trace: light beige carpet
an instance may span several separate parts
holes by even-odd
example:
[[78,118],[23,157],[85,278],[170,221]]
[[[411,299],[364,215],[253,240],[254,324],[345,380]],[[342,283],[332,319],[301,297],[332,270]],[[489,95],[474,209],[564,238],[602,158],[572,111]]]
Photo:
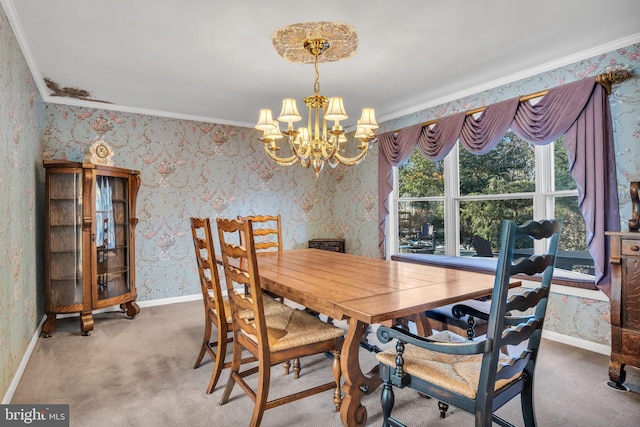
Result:
[[[60,319],[51,338],[40,338],[11,403],[70,404],[71,426],[131,426],[135,427],[184,426],[248,426],[253,406],[251,400],[236,386],[228,403],[222,406],[218,404],[229,371],[224,369],[214,392],[208,396],[205,391],[213,366],[210,360],[194,371],[193,364],[200,348],[204,320],[202,302],[196,301],[146,308],[132,321],[119,311],[95,315],[95,330],[87,337],[80,335],[78,318]],[[606,386],[608,361],[605,356],[546,340],[542,344],[535,389],[538,426],[588,427],[601,426],[630,427],[640,425],[640,375],[636,368],[628,368],[628,383],[633,392],[614,391]],[[262,426],[341,426],[339,415],[333,409],[331,391],[266,411]],[[397,390],[394,415],[410,426],[470,426],[474,423],[472,415],[451,407],[445,420],[440,419],[436,401],[420,398],[413,391]],[[318,384],[331,376],[330,362],[323,356],[302,359],[302,376],[299,380],[283,375],[281,366],[274,367],[271,375],[273,396],[278,396],[309,383]],[[380,387],[363,400],[369,415],[367,425],[381,426]],[[518,426],[522,425],[519,400],[514,400],[500,409],[498,413]],[[373,354],[361,349],[363,365],[372,366],[376,363]]]

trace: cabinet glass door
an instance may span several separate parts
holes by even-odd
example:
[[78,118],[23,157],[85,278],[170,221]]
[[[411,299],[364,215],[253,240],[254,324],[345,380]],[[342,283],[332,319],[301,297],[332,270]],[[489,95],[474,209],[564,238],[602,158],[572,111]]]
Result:
[[50,182],[48,197],[49,230],[48,249],[50,262],[49,277],[49,307],[71,306],[75,304],[82,304],[83,287],[82,272],[82,193],[82,173],[51,173],[49,177]]
[[98,175],[96,179],[96,220],[95,224],[97,267],[97,301],[113,298],[126,294],[130,291],[129,262],[129,244],[128,179],[114,176]]

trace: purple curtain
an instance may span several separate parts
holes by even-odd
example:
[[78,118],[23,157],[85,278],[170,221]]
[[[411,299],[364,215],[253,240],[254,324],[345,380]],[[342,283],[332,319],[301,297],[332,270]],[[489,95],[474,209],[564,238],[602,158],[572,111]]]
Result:
[[422,130],[422,125],[419,124],[402,129],[396,134],[392,132],[388,132],[378,136],[379,149],[378,162],[379,204],[378,204],[379,232],[379,243],[378,245],[382,258],[385,258],[385,236],[384,232],[386,224],[386,219],[388,215],[389,197],[392,193],[393,185],[392,166],[397,166],[402,164],[409,158],[413,151],[418,137]]
[[381,256],[385,256],[384,228],[388,214],[389,198],[393,187],[392,166],[399,166],[407,160],[416,146],[428,158],[435,161],[444,158],[459,139],[464,148],[477,155],[486,154],[498,144],[509,128],[522,139],[538,145],[551,143],[563,135],[569,158],[571,175],[577,183],[579,207],[585,219],[587,234],[587,247],[594,260],[596,280],[596,285],[608,295],[610,283],[609,246],[604,234],[605,230],[616,231],[620,229],[612,127],[609,103],[606,91],[593,77],[552,89],[534,105],[527,101],[521,102],[516,98],[490,105],[476,118],[465,113],[457,113],[441,119],[431,128],[414,125],[395,134],[391,131],[378,136],[380,149],[379,158],[379,245]]

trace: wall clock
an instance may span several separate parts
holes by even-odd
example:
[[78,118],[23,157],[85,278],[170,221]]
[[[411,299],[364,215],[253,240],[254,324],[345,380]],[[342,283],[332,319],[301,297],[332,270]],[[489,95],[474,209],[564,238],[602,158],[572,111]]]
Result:
[[112,158],[115,154],[113,149],[103,138],[98,138],[86,148],[84,162],[86,162],[98,165],[109,166],[115,166]]

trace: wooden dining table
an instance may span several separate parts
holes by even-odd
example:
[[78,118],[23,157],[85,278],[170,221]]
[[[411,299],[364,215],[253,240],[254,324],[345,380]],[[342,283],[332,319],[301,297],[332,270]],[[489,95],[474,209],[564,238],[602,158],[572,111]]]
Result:
[[490,274],[473,272],[439,266],[432,266],[378,259],[317,249],[300,249],[258,254],[258,265],[262,288],[268,290],[317,312],[334,319],[347,321],[348,327],[341,355],[341,365],[344,382],[342,388],[344,395],[340,411],[341,422],[346,426],[364,426],[367,419],[367,410],[361,403],[363,396],[370,394],[381,384],[376,365],[364,373],[359,360],[360,345],[371,324],[395,322],[399,319],[415,320],[418,334],[427,336],[432,332],[424,312],[429,309],[471,298],[475,298],[490,295],[493,288],[494,276]]

